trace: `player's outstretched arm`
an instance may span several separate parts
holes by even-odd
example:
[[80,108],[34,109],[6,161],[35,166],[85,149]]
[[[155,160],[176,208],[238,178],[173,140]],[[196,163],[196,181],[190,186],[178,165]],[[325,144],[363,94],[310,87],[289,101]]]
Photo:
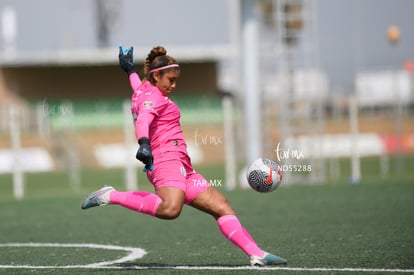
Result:
[[141,83],[141,81],[138,74],[137,74],[134,62],[133,55],[133,47],[125,48],[122,44],[119,48],[119,62],[120,66],[127,74],[129,78],[130,84],[133,91],[136,91],[139,86]]

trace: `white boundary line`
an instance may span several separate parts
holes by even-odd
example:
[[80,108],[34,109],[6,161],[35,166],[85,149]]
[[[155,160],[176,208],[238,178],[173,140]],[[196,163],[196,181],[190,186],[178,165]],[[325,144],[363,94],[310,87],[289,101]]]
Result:
[[132,270],[193,270],[195,271],[199,270],[210,271],[217,270],[215,271],[258,270],[268,271],[277,270],[311,272],[356,272],[363,273],[361,272],[388,273],[414,273],[414,269],[390,269],[368,268],[323,268],[289,267],[262,267],[240,266],[124,266],[126,267],[118,266],[96,265],[77,265],[55,266],[43,266],[21,265],[0,265],[0,269],[100,269],[121,270],[125,269]]
[[414,269],[391,269],[369,268],[318,268],[296,267],[276,267],[266,266],[262,267],[242,266],[128,266],[127,269],[146,270],[230,270],[262,270],[266,271],[273,270],[298,271],[315,272],[380,272],[403,273],[414,273]]
[[414,273],[414,269],[392,269],[370,268],[318,268],[296,267],[274,267],[268,266],[262,267],[240,266],[140,266],[136,265],[121,267],[123,266],[113,266],[113,265],[127,262],[142,258],[147,252],[140,248],[116,246],[112,245],[89,244],[75,243],[71,244],[57,243],[5,243],[0,245],[0,247],[49,247],[72,248],[91,248],[96,249],[119,250],[129,252],[127,256],[111,261],[107,261],[83,265],[42,266],[24,265],[0,265],[0,269],[82,269],[107,269],[120,270],[124,269],[139,270],[222,270],[226,271],[239,270],[279,270],[292,271],[315,272],[366,272],[409,273]]
[[128,247],[117,246],[111,245],[89,244],[77,243],[70,244],[58,243],[5,243],[0,245],[0,247],[48,247],[71,248],[91,248],[96,249],[117,250],[126,251],[130,253],[126,256],[112,261],[106,261],[97,263],[93,263],[85,265],[78,265],[56,266],[37,266],[23,265],[19,266],[9,265],[0,265],[0,269],[9,268],[97,268],[110,265],[123,263],[141,258],[148,252],[140,248]]

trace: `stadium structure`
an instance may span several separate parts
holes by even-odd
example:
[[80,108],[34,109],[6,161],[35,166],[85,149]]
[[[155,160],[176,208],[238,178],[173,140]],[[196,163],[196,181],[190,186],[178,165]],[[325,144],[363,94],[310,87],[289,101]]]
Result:
[[[320,38],[320,1],[286,0],[252,1],[244,0],[214,1],[204,6],[206,14],[200,15],[200,21],[209,19],[210,29],[203,29],[190,13],[191,21],[201,29],[187,34],[181,43],[167,33],[159,41],[150,35],[141,42],[139,33],[149,34],[139,23],[132,39],[133,21],[128,16],[136,6],[129,0],[118,6],[114,1],[104,0],[94,2],[64,1],[63,6],[52,4],[55,10],[67,24],[75,24],[73,17],[80,14],[89,20],[79,17],[80,24],[87,22],[84,29],[65,26],[57,47],[43,49],[34,42],[32,48],[21,46],[21,36],[33,35],[27,23],[19,23],[28,12],[21,1],[0,1],[2,32],[2,51],[0,55],[0,157],[2,165],[0,173],[12,172],[17,163],[21,163],[24,171],[68,170],[75,174],[77,170],[87,167],[123,167],[134,161],[133,156],[125,157],[125,152],[135,152],[128,111],[124,111],[131,93],[127,79],[117,65],[118,44],[133,45],[138,71],[142,71],[141,65],[150,48],[161,42],[180,63],[182,71],[179,87],[173,96],[182,109],[182,122],[194,163],[222,163],[227,165],[227,180],[233,188],[239,180],[237,175],[247,163],[262,155],[277,160],[285,167],[285,182],[308,183],[324,182],[328,174],[336,174],[337,160],[343,157],[353,158],[353,180],[357,181],[360,176],[357,159],[362,156],[382,156],[382,168],[387,171],[387,153],[414,153],[413,147],[409,141],[413,139],[412,106],[413,98],[412,71],[389,71],[384,74],[361,72],[355,80],[356,92],[334,93],[328,73],[321,63]],[[388,95],[396,90],[399,100],[395,104],[380,97],[375,101],[369,101],[369,92],[375,92],[379,89],[373,85],[379,78],[384,81],[381,94]],[[92,35],[83,45],[78,41],[77,32]],[[57,34],[56,27],[48,25],[51,34]],[[209,34],[211,42],[205,42],[203,32]],[[47,36],[47,32],[37,34],[40,40]],[[217,23],[210,23],[216,10]],[[298,167],[307,171],[292,171]],[[19,141],[12,141],[17,133]],[[187,42],[193,36],[195,43]],[[378,121],[382,121],[382,126],[377,128]],[[12,153],[20,151],[18,158]],[[184,22],[180,27],[186,30]]]

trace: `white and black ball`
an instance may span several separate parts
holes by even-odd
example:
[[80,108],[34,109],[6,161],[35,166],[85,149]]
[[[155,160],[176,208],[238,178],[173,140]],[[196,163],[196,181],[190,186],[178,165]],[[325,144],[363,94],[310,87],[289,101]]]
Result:
[[280,186],[282,178],[282,170],[280,166],[274,161],[270,159],[266,158],[260,158],[253,161],[247,168],[246,174],[248,182],[252,189],[258,192],[265,193],[270,192],[276,190]]

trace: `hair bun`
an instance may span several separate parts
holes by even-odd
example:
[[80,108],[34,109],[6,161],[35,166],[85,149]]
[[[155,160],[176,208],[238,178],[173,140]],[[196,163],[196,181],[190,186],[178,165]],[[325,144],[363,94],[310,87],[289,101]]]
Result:
[[148,55],[148,59],[151,61],[155,59],[155,58],[159,56],[163,56],[167,55],[167,52],[165,48],[161,46],[155,46]]
[[144,64],[144,70],[145,80],[149,80],[150,82],[154,84],[155,82],[150,73],[151,70],[165,66],[173,64],[177,65],[177,61],[172,57],[168,55],[167,56],[167,51],[164,47],[160,46],[155,46],[157,47],[153,47],[149,54],[148,54]]

